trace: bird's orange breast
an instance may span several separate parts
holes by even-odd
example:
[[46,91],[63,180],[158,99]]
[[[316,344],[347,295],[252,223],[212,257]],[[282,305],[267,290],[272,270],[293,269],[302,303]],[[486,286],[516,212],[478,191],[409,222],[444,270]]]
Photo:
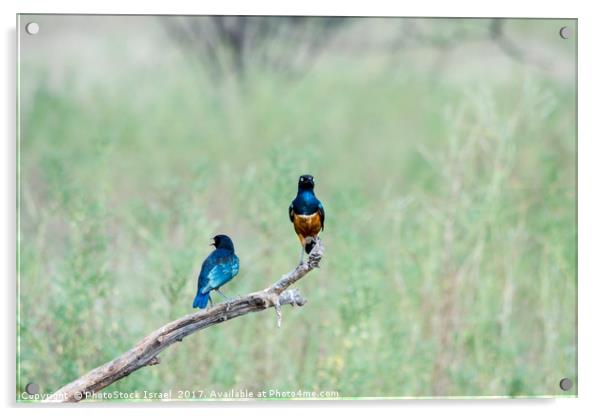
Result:
[[315,214],[305,215],[293,214],[293,221],[295,232],[300,236],[304,238],[309,236],[314,237],[321,231],[322,224],[319,212],[313,213]]

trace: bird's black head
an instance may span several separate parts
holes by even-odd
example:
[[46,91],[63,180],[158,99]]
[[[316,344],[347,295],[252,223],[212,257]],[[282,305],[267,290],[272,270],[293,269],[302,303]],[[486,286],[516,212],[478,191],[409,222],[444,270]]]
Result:
[[313,190],[314,188],[314,179],[312,175],[307,174],[305,175],[300,176],[298,184],[298,189],[301,190]]
[[217,235],[213,237],[213,243],[210,245],[214,245],[216,249],[224,249],[234,251],[234,246],[232,240],[226,235]]

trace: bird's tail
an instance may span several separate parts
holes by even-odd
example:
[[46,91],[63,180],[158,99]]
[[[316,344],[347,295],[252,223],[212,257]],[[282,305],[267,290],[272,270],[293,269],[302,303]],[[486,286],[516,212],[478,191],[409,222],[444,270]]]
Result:
[[198,308],[202,309],[206,307],[209,300],[209,293],[205,294],[203,294],[199,291],[196,296],[193,303],[193,308]]
[[308,237],[310,238],[306,238],[305,243],[305,251],[307,254],[311,254],[310,253],[316,244],[316,242],[314,238]]

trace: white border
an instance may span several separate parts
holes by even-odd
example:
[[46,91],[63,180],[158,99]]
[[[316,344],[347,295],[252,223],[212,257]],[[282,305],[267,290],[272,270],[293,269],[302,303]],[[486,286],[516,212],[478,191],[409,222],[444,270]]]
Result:
[[[0,115],[5,132],[2,151],[2,213],[4,236],[0,253],[4,272],[2,343],[3,360],[0,390],[4,406],[14,407],[15,365],[15,150],[15,13],[112,13],[135,14],[263,14],[451,16],[560,17],[579,19],[579,300],[579,398],[548,400],[491,400],[487,401],[439,400],[366,402],[362,401],[329,402],[205,403],[170,405],[176,407],[201,407],[201,409],[180,409],[184,412],[224,414],[240,411],[262,414],[295,414],[343,412],[362,416],[373,408],[382,413],[397,414],[404,411],[455,414],[494,414],[506,415],[510,412],[553,415],[590,414],[593,409],[601,409],[598,399],[602,367],[601,362],[602,349],[600,323],[602,296],[602,271],[597,256],[601,250],[602,184],[602,163],[600,117],[602,94],[600,83],[602,68],[600,63],[601,17],[595,10],[595,2],[565,1],[532,2],[509,0],[492,2],[455,0],[447,2],[423,0],[417,2],[355,1],[324,1],[307,0],[291,2],[254,0],[250,1],[163,1],[127,2],[123,0],[106,0],[86,3],[72,0],[20,1],[5,0],[0,4],[3,35],[2,98]],[[149,415],[162,415],[166,411],[160,406],[139,404],[134,406],[112,405],[111,412],[124,413],[129,409],[142,411]],[[19,411],[64,415],[66,408],[43,408],[19,406],[9,410],[9,414]],[[90,415],[105,415],[108,408],[88,405],[78,407]]]

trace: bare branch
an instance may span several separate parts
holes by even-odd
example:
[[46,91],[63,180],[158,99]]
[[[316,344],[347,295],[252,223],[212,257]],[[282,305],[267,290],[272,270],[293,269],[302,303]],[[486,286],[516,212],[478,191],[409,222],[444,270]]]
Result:
[[512,59],[520,63],[533,65],[542,70],[549,70],[550,66],[550,62],[538,56],[532,51],[524,49],[507,37],[504,29],[505,19],[499,18],[495,18],[491,21],[489,30],[491,39],[499,46],[500,50]]
[[301,295],[298,289],[287,289],[312,270],[318,267],[323,254],[323,245],[319,239],[317,243],[310,254],[307,262],[299,265],[289,273],[283,276],[271,286],[262,291],[255,292],[180,318],[165,325],[145,337],[130,350],[111,361],[93,370],[76,380],[64,386],[53,394],[47,401],[54,402],[77,402],[88,397],[113,383],[146,366],[158,365],[160,362],[158,356],[162,351],[171,345],[198,331],[206,328],[252,312],[257,312],[275,306],[277,317],[277,323],[280,327],[282,317],[281,312],[281,305],[302,306],[307,302]]

